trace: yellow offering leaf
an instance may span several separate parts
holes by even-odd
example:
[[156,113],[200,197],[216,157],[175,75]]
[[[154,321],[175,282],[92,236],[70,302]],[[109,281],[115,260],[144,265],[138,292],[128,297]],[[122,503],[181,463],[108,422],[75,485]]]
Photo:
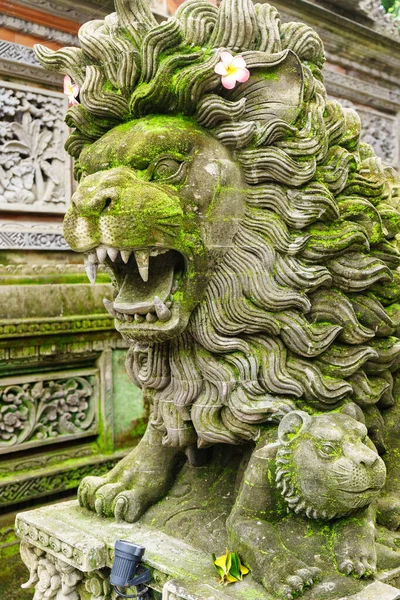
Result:
[[243,575],[245,575],[249,572],[248,568],[241,564],[240,559],[237,553],[231,552],[226,548],[226,554],[216,558],[215,554],[212,555],[213,563],[219,575],[219,583],[226,585],[230,583],[234,583],[243,579]]

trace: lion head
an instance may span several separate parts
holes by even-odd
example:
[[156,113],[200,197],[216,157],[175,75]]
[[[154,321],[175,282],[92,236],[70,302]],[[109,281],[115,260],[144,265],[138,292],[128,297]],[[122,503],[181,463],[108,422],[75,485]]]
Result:
[[[81,47],[54,51],[38,46],[36,55],[46,68],[68,73],[80,87],[80,104],[69,108],[66,121],[74,129],[65,147],[76,160],[75,174],[80,183],[65,221],[65,237],[74,249],[87,253],[87,272],[93,282],[100,261],[108,266],[116,289],[114,301],[105,303],[119,330],[132,343],[126,364],[135,382],[152,393],[154,426],[165,432],[165,445],[237,443],[258,438],[261,425],[303,405],[323,411],[353,400],[370,411],[382,396],[390,397],[400,347],[390,307],[400,296],[400,256],[395,237],[399,229],[399,177],[376,157],[369,145],[360,143],[360,120],[355,112],[327,99],[321,71],[324,60],[322,41],[310,27],[299,23],[281,23],[277,10],[267,4],[254,5],[251,0],[223,0],[219,9],[204,0],[187,0],[170,19],[158,25],[144,0],[115,0],[116,12],[102,21],[87,22],[79,32]],[[227,90],[215,70],[223,50],[242,55],[251,77]]]
[[375,447],[369,438],[366,426],[347,414],[336,413],[317,416],[311,416],[303,411],[294,411],[283,418],[278,428],[279,449],[277,455],[276,483],[290,509],[299,514],[305,514],[308,518],[327,519],[345,516],[358,509],[367,506],[379,493],[384,486],[386,475],[386,468]]
[[100,262],[106,263],[113,279],[117,292],[113,303],[105,304],[115,319],[117,329],[130,341],[144,340],[154,342],[177,336],[186,329],[190,315],[202,296],[221,256],[231,246],[244,212],[244,183],[241,171],[226,148],[188,118],[170,116],[161,118],[157,116],[135,120],[116,127],[81,152],[79,161],[81,173],[80,185],[72,198],[72,205],[65,218],[65,235],[73,248],[89,252],[88,269],[94,268]]

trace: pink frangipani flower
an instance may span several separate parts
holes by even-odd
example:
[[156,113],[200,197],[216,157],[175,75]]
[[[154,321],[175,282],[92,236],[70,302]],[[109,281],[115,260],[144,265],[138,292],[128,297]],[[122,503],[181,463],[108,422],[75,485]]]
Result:
[[234,88],[237,82],[244,83],[250,78],[250,72],[246,67],[246,63],[243,57],[240,55],[233,57],[228,51],[221,51],[220,56],[221,61],[216,65],[214,71],[218,74],[222,76],[221,80],[223,87],[230,90]]
[[76,98],[78,96],[79,92],[79,87],[77,84],[73,84],[70,77],[67,74],[64,78],[64,94],[68,96],[69,104],[70,106],[79,104]]

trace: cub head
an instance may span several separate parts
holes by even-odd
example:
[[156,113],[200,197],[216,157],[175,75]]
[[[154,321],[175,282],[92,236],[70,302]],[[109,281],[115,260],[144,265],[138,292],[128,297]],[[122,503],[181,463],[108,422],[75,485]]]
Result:
[[347,414],[333,413],[313,417],[302,411],[293,411],[284,417],[279,426],[278,433],[280,447],[278,451],[276,479],[277,485],[291,509],[308,517],[327,519],[344,516],[355,510],[368,505],[381,490],[385,482],[386,468],[375,447],[368,437],[366,426]]

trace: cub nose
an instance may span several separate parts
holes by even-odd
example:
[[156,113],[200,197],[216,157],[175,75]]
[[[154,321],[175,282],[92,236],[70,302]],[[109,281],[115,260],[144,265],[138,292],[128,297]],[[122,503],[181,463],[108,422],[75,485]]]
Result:
[[119,194],[118,189],[114,187],[110,188],[104,188],[95,185],[93,186],[85,186],[79,187],[73,195],[71,199],[72,204],[81,215],[90,214],[94,214],[99,215],[103,212],[117,200]]

